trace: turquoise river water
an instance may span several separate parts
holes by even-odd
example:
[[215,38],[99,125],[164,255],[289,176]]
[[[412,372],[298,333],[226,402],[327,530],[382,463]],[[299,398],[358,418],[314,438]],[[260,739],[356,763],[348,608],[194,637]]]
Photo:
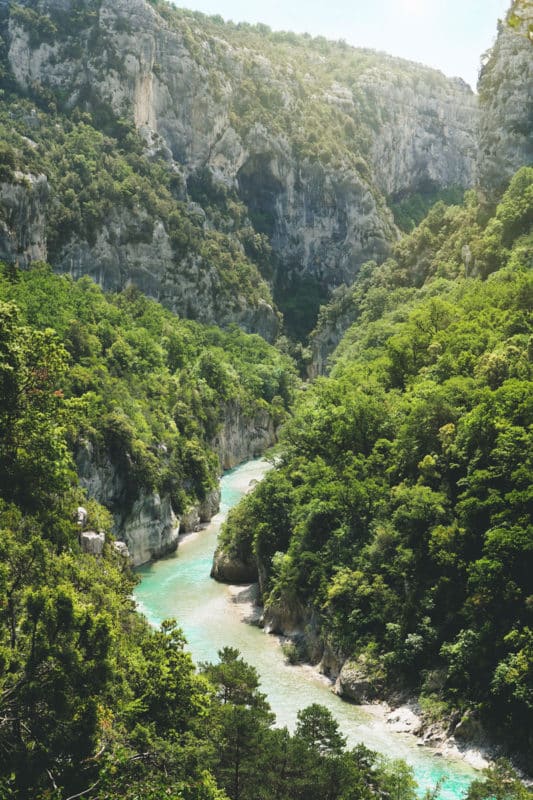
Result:
[[294,728],[297,711],[314,702],[329,707],[350,745],[361,742],[391,758],[403,758],[413,767],[421,792],[444,779],[441,794],[442,800],[456,800],[463,797],[476,772],[460,760],[449,760],[435,755],[434,751],[418,746],[414,735],[393,733],[384,719],[343,701],[332,693],[330,683],[309,667],[286,665],[278,639],[243,621],[242,607],[235,603],[230,589],[210,579],[210,571],[219,528],[228,511],[249,488],[252,481],[260,480],[270,466],[264,460],[248,462],[225,474],[221,481],[222,496],[220,512],[205,530],[183,537],[175,555],[140,568],[141,581],[134,593],[140,610],[154,626],[167,618],[176,618],[185,633],[194,661],[217,661],[217,651],[224,645],[237,646],[245,659],[259,671],[262,689],[266,694],[279,724]]

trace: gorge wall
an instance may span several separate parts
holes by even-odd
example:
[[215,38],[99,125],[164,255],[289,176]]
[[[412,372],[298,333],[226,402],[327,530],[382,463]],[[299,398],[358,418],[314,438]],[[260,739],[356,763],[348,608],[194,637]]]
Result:
[[45,261],[47,257],[46,226],[46,209],[49,193],[48,183],[45,175],[35,175],[16,172],[0,181],[0,259],[9,262],[18,261],[23,266],[27,266],[33,261]]
[[[219,511],[220,493],[218,486],[208,492],[203,500],[179,513],[174,509],[171,497],[141,486],[134,486],[121,466],[107,449],[98,448],[88,440],[81,440],[76,448],[75,462],[80,484],[87,492],[88,497],[96,500],[112,512],[114,519],[114,534],[118,539],[126,542],[133,564],[137,566],[176,551],[179,534],[192,531],[202,523],[208,522]],[[259,456],[276,442],[277,434],[275,422],[267,411],[261,410],[251,415],[234,403],[225,410],[223,424],[210,445],[218,457],[221,470],[229,469],[250,458]]]
[[[533,163],[533,2],[529,0],[514,0],[504,20],[498,22],[498,33],[494,46],[484,56],[478,84],[479,107],[476,134],[476,153],[474,171],[474,183],[488,208],[499,199],[514,174],[521,166]],[[310,340],[312,355],[308,371],[311,378],[328,372],[328,360],[335,350],[346,331],[358,316],[359,310],[353,299],[353,288],[342,287],[323,310]],[[382,164],[394,164],[394,158],[384,152]]]
[[480,73],[478,88],[480,99],[479,147],[477,157],[477,185],[492,199],[501,193],[514,173],[523,165],[533,163],[533,3],[529,0],[514,0],[505,21],[499,21],[496,44],[486,56]]
[[[463,82],[411,62],[308,37],[270,33],[265,27],[237,26],[146,0],[42,0],[2,6],[8,67],[16,90],[49,101],[70,116],[75,109],[90,113],[96,126],[111,117],[133,123],[145,142],[143,160],[162,162],[171,178],[174,198],[205,232],[221,232],[234,244],[233,260],[246,250],[250,280],[261,283],[257,269],[270,284],[282,309],[288,292],[306,281],[323,300],[334,286],[352,281],[360,265],[369,259],[384,260],[398,236],[388,205],[389,199],[453,185],[468,187],[473,181],[477,105],[475,96]],[[126,204],[119,199],[89,237],[75,233],[55,243],[51,256],[55,268],[76,275],[89,274],[106,288],[116,290],[131,282],[182,315],[224,324],[232,321],[272,340],[279,325],[267,293],[253,298],[244,291],[222,291],[220,258],[194,248],[183,257],[163,213],[147,213],[142,203]],[[223,221],[215,210],[221,194],[229,194],[242,206],[241,223],[236,222],[235,207]],[[239,225],[255,246],[244,247]]]

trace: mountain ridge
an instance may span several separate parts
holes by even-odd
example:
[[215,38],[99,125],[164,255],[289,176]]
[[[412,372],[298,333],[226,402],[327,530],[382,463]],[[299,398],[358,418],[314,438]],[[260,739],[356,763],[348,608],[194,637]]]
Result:
[[[266,279],[293,332],[301,339],[312,326],[312,317],[333,287],[352,280],[361,264],[370,258],[383,261],[398,236],[387,202],[415,191],[434,191],[454,184],[466,188],[473,184],[476,111],[475,97],[464,85],[433,70],[388,56],[288,34],[266,34],[263,27],[234,26],[179,10],[164,3],[55,0],[9,5],[7,60],[15,86],[67,112],[91,112],[94,124],[116,129],[112,117],[133,124],[144,141],[144,157],[162,160],[170,174],[176,197],[188,204],[195,196],[206,216],[200,225],[219,231],[243,249],[239,228],[250,229],[244,244],[250,277],[257,268]],[[212,303],[218,280],[208,257],[190,264],[168,239],[166,220],[156,215],[143,252],[137,247],[127,256],[128,234],[120,252],[112,245],[113,231],[101,224],[98,247],[78,235],[52,253],[55,267],[77,276],[88,273],[109,288],[119,288],[129,278],[185,316],[200,314],[198,302],[189,310],[184,296],[206,281],[203,300],[205,321],[235,322],[260,333],[261,322],[254,325],[249,293],[242,298],[243,322],[231,307],[218,311]],[[61,16],[76,13],[77,25],[69,31],[61,27]],[[121,214],[113,225],[127,230],[130,213]],[[256,304],[265,331],[275,325]],[[263,237],[260,255],[248,242],[256,236]],[[289,293],[303,300],[294,310],[286,301]],[[120,275],[114,277],[109,264],[122,259]],[[239,212],[230,202],[241,204]]]

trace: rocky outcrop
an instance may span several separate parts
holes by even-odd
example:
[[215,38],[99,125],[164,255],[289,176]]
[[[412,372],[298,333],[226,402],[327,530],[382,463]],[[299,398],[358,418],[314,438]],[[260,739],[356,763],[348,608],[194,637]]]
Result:
[[92,442],[83,439],[78,445],[75,452],[75,461],[80,485],[86,490],[89,497],[93,498],[113,511],[125,504],[126,486],[124,476],[120,474],[118,468],[114,465],[109,457],[100,456]]
[[330,365],[329,360],[349,327],[354,323],[357,318],[359,310],[353,298],[353,288],[344,285],[335,290],[328,305],[322,308],[317,325],[310,337],[311,360],[308,366],[308,378],[313,379],[327,373]]
[[119,531],[121,536],[127,544],[134,565],[136,566],[176,551],[180,529],[180,523],[173,510],[170,498],[166,496],[161,497],[157,492],[148,492],[141,490],[131,507],[126,513],[119,516]]
[[214,515],[218,513],[220,507],[221,491],[219,485],[216,488],[210,491],[202,501],[198,504],[198,514],[200,523],[206,523],[210,521]]
[[[174,511],[170,497],[129,484],[124,468],[115,462],[107,450],[99,451],[89,440],[84,440],[76,447],[75,460],[80,484],[87,494],[109,509],[114,515],[114,535],[125,542],[133,564],[137,566],[150,560],[164,556],[177,549],[179,534],[197,530],[202,523],[206,523],[218,512],[220,505],[220,491],[219,486],[207,493],[205,498],[178,515]],[[237,404],[228,403],[224,413],[224,425],[211,446],[219,455],[221,469],[231,468],[245,460],[259,456],[276,441],[276,427],[268,412],[262,409],[253,413],[245,413]],[[257,580],[257,566],[235,562],[221,553],[215,576],[219,580],[249,583]]]
[[275,423],[268,411],[263,409],[257,410],[251,414],[242,409],[239,405],[228,402],[223,411],[223,425],[213,441],[212,446],[217,453],[223,470],[230,469],[245,461],[260,456],[277,441],[277,432]]
[[376,108],[378,117],[376,123],[378,127],[372,148],[372,163],[377,185],[385,195],[397,198],[419,191],[426,191],[445,186],[470,186],[473,181],[476,150],[476,127],[478,112],[476,97],[469,87],[460,78],[450,79],[436,71],[411,65],[411,69],[406,68],[400,80],[391,80],[390,71],[378,68],[366,72],[359,84],[371,107]]
[[127,561],[131,561],[129,550],[125,542],[117,540],[113,542],[113,548],[118,555],[122,558],[126,559]]
[[270,342],[275,340],[279,327],[279,316],[270,304],[261,299],[254,305],[238,295],[227,296],[220,284],[220,277],[215,264],[193,252],[182,259],[177,259],[163,220],[154,220],[140,208],[134,210],[116,206],[91,243],[77,235],[61,246],[52,258],[54,266],[58,271],[69,273],[75,279],[88,275],[107,291],[119,291],[132,284],[179,315],[206,324],[216,322],[222,326],[232,323],[238,324],[245,332],[257,333]]
[[49,193],[48,181],[45,175],[24,174],[20,172],[14,172],[12,180],[0,183],[0,259],[9,263],[18,263],[20,267],[25,268],[33,261],[47,261],[46,223],[46,209]]
[[219,487],[217,487],[209,492],[203,500],[197,504],[190,507],[184,512],[180,513],[180,533],[187,533],[197,531],[202,523],[209,522],[214,515],[219,511],[221,492]]
[[487,742],[488,736],[480,720],[474,711],[467,710],[453,729],[453,736],[456,741],[483,744]]
[[243,141],[245,162],[236,175],[240,194],[250,210],[252,217],[267,221],[265,227],[278,261],[278,279],[290,284],[296,276],[309,275],[327,289],[353,280],[360,264],[370,259],[382,260],[390,253],[390,245],[397,237],[391,216],[371,185],[354,168],[347,164],[333,168],[316,161],[297,159],[286,141],[274,136],[261,125],[256,125]]
[[217,550],[215,554],[211,571],[211,577],[220,582],[232,584],[248,584],[256,582],[258,578],[257,566],[254,560],[249,561],[245,561],[222,550]]
[[179,531],[179,521],[173,511],[170,498],[161,496],[157,493],[140,489],[131,496],[131,489],[127,484],[127,478],[121,470],[112,460],[107,452],[99,453],[91,442],[83,441],[77,448],[75,455],[76,465],[80,484],[87,492],[88,496],[95,499],[110,510],[114,517],[113,534],[126,543],[132,562],[136,566],[174,551],[177,546]]
[[375,671],[368,670],[363,660],[354,661],[349,660],[344,663],[341,669],[335,685],[335,691],[338,695],[355,703],[360,704],[367,703],[377,698],[383,689],[383,685],[375,675]]
[[481,112],[479,130],[479,144],[477,160],[477,183],[490,197],[501,192],[515,172],[522,166],[533,163],[533,3],[529,0],[515,0],[505,21],[499,23],[497,39],[482,68],[478,85]]
[[80,543],[82,552],[85,553],[96,556],[101,556],[103,552],[105,543],[105,533],[98,533],[94,531],[85,531],[80,534]]
[[265,632],[289,637],[302,636],[304,631],[304,619],[303,610],[295,604],[290,604],[270,603],[265,609],[263,621]]

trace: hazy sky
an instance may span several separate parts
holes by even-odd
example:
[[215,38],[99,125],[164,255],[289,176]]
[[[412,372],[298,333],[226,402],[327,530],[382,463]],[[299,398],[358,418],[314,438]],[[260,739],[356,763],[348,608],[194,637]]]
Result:
[[475,89],[480,56],[493,42],[496,33],[497,19],[503,17],[511,0],[265,0],[186,0],[175,4],[238,21],[263,22],[278,30],[288,30],[326,36],[333,39],[344,39],[350,44],[378,49],[435,67],[450,76],[461,76]]

